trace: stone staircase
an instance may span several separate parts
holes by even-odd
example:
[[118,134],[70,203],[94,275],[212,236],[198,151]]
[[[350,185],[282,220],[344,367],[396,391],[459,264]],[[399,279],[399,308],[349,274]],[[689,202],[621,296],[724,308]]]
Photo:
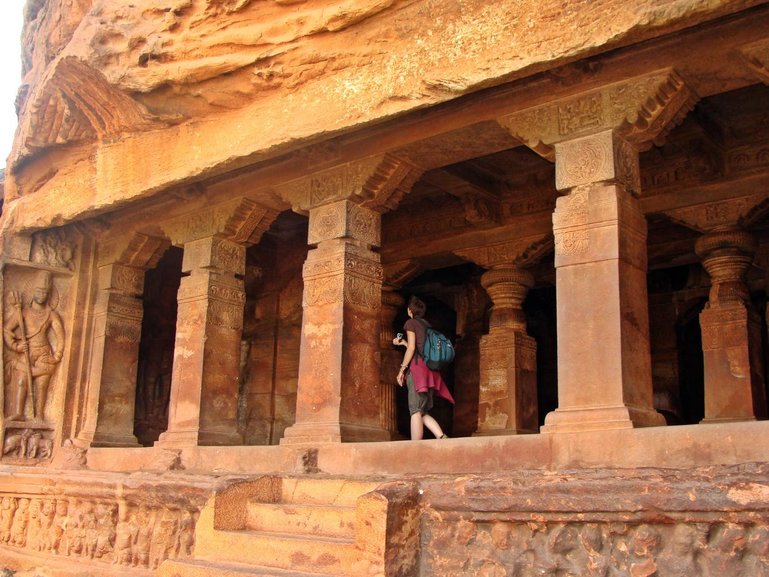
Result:
[[197,524],[194,558],[187,560],[167,560],[157,570],[158,577],[384,577],[402,569],[410,556],[403,551],[403,545],[410,546],[416,563],[418,531],[418,494],[414,484],[399,482],[382,484],[378,482],[337,478],[294,478],[271,476],[233,484],[216,493],[202,511]]

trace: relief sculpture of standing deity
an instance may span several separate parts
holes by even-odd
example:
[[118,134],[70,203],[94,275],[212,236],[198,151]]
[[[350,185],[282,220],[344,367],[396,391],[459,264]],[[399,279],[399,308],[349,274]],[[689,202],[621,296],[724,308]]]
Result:
[[18,355],[9,361],[6,374],[12,406],[8,419],[14,421],[25,421],[28,415],[27,406],[28,400],[32,418],[43,421],[49,385],[57,366],[63,357],[65,331],[59,314],[50,303],[52,287],[52,277],[50,272],[40,272],[35,278],[31,299],[25,302],[22,294],[14,291],[9,293],[9,303],[12,308],[3,328],[5,346]]

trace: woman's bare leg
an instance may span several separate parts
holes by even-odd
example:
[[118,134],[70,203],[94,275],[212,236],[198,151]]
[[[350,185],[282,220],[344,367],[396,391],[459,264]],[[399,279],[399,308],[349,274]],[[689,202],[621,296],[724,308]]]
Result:
[[444,434],[443,430],[437,421],[429,414],[425,414],[422,418],[423,424],[433,433],[436,438],[441,438]]
[[411,431],[411,440],[420,440],[423,438],[424,432],[423,415],[418,412],[411,415],[410,427]]

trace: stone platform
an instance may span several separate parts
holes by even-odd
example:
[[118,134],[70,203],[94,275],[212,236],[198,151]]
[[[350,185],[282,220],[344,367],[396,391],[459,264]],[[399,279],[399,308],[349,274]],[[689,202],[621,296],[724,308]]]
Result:
[[769,518],[769,422],[754,422],[606,431],[598,433],[554,434],[401,442],[262,447],[202,447],[176,452],[158,449],[89,449],[85,470],[6,466],[0,469],[0,565],[17,571],[17,577],[132,576],[190,577],[408,575],[603,575],[610,566],[619,575],[686,575],[705,574],[769,576],[766,560]]

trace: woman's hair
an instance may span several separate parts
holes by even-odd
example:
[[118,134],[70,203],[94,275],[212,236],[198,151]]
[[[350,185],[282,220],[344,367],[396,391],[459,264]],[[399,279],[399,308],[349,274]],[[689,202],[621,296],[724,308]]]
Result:
[[414,318],[423,318],[426,311],[426,307],[425,303],[416,296],[412,296],[409,301],[408,306],[412,313]]

